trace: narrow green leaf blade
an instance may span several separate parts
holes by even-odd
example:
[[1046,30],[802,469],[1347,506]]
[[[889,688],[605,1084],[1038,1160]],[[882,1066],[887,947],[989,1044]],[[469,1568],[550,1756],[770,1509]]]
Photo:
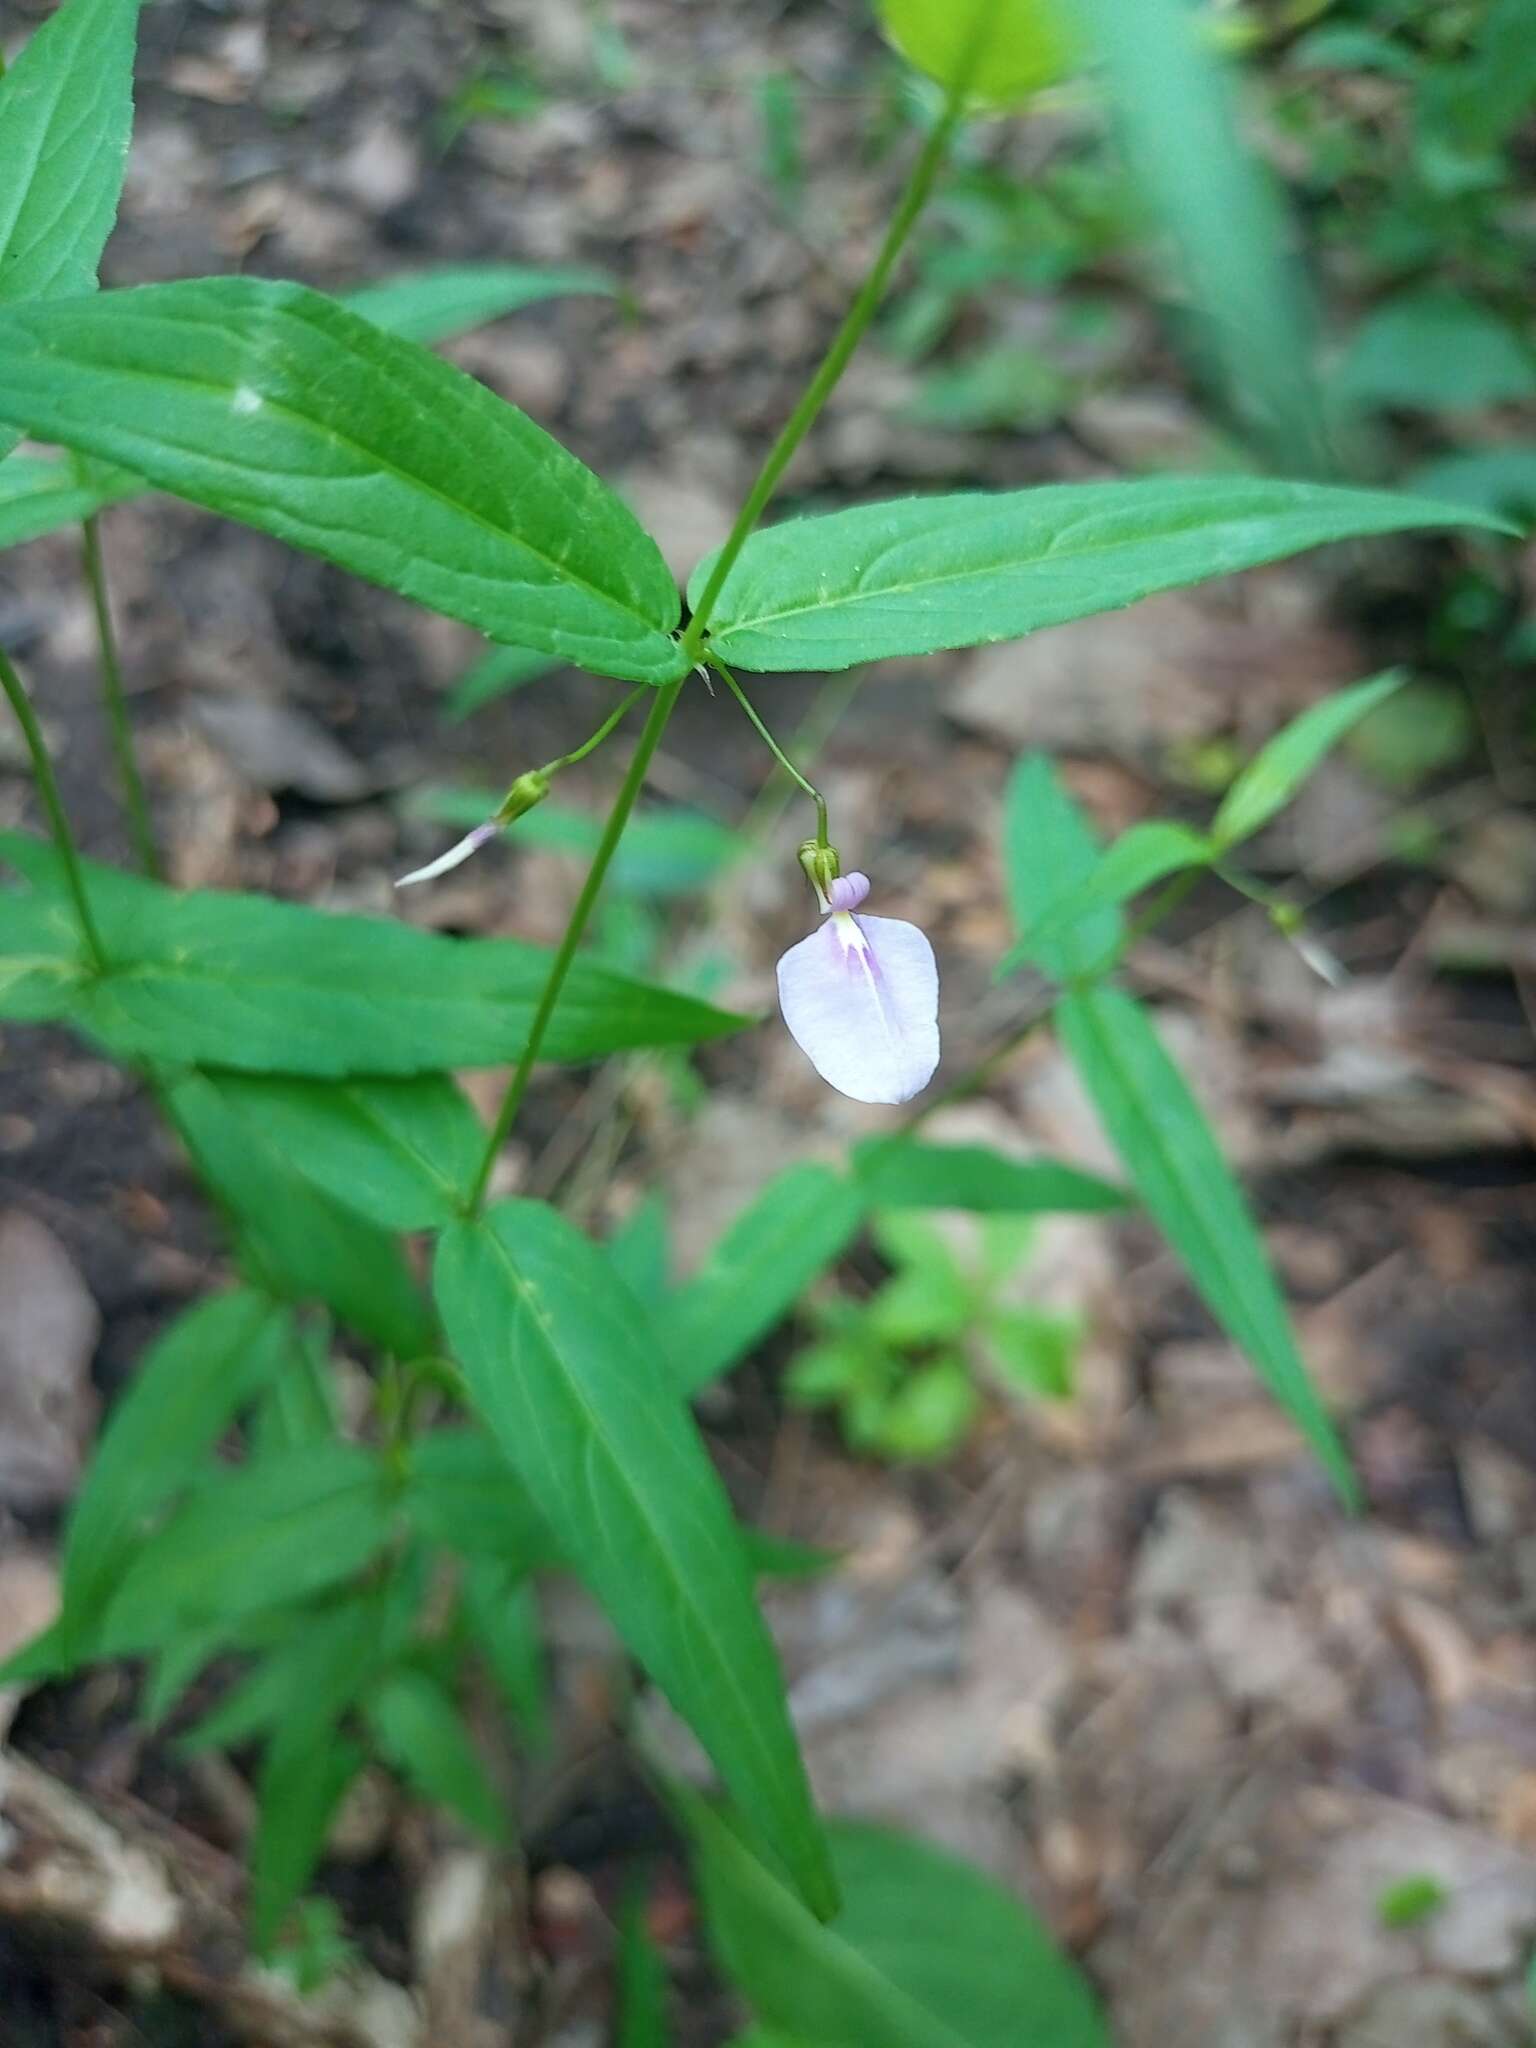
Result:
[[468,1735],[465,1724],[452,1699],[424,1672],[403,1670],[393,1674],[365,1697],[364,1713],[383,1757],[426,1798],[458,1815],[473,1830],[500,1847],[512,1840],[506,1812]]
[[471,1558],[465,1570],[462,1589],[463,1612],[468,1631],[517,1721],[523,1741],[537,1755],[547,1754],[552,1742],[549,1683],[540,1612],[532,1583],[515,1568],[488,1557]]
[[1163,1047],[1146,1012],[1132,997],[1117,989],[1104,987],[1067,993],[1056,1007],[1055,1019],[1061,1040],[1149,1211],[1181,1258],[1211,1310],[1250,1359],[1282,1407],[1291,1415],[1347,1504],[1355,1503],[1359,1491],[1347,1454],[1299,1355],[1285,1306],[1246,1202],[1187,1083]]
[[64,1549],[64,1624],[70,1639],[88,1633],[120,1579],[143,1521],[193,1476],[236,1414],[285,1368],[300,1341],[290,1312],[263,1295],[241,1289],[203,1301],[179,1317],[148,1351],[128,1389],[114,1407],[68,1521]]
[[1253,835],[1277,813],[1341,740],[1374,707],[1396,692],[1407,678],[1403,670],[1393,670],[1338,692],[1305,711],[1266,743],[1235,779],[1222,801],[1211,829],[1212,842],[1224,850]]
[[[1050,625],[1129,605],[1142,597],[1275,560],[1330,541],[1421,528],[1479,526],[1507,532],[1513,529],[1467,506],[1440,505],[1400,495],[1254,477],[1171,477],[1121,482],[1059,485],[1003,494],[968,494],[898,500],[784,523],[752,536],[732,570],[714,612],[712,644],[732,664],[763,671],[837,670],[864,662],[1014,639]],[[711,565],[707,560],[690,581],[690,597],[696,602]]]
[[1047,755],[1022,755],[1009,777],[1004,804],[1004,867],[1010,907],[1022,941],[1008,959],[1026,959],[1056,980],[1070,980],[1093,969],[1115,950],[1125,925],[1117,907],[1109,904],[1055,933],[1046,927],[1055,904],[1081,885],[1093,871],[1100,856],[1098,843]]
[[429,1540],[469,1559],[485,1557],[526,1572],[562,1562],[559,1544],[496,1441],[480,1429],[443,1428],[419,1438],[410,1449],[403,1507],[413,1527]]
[[[455,940],[397,923],[326,913],[261,897],[213,892],[179,893],[95,863],[84,864],[87,884],[113,967],[103,978],[87,971],[55,851],[27,834],[0,833],[0,855],[35,885],[31,891],[0,891],[0,1015],[29,1020],[66,1019],[120,1057],[324,1078],[356,1074],[399,1075],[506,1063],[520,1052],[549,972],[550,952],[514,941]],[[690,996],[659,989],[579,960],[571,970],[542,1053],[552,1061],[587,1060],[624,1048],[692,1045],[742,1027],[742,1021]]]
[[0,305],[94,291],[97,266],[117,213],[132,124],[132,75],[139,0],[68,0],[34,33],[0,83]]
[[654,543],[614,493],[537,425],[462,372],[326,297],[295,285],[232,278],[140,287],[61,305],[15,307],[0,314],[0,420],[129,470],[152,485],[272,534],[487,633],[626,680],[664,684],[683,672],[672,632],[680,615],[676,589]]
[[621,1915],[617,1978],[617,2024],[614,2048],[673,2048],[674,2038],[667,2011],[667,1973],[664,1958],[649,1933],[645,1920],[646,1893],[643,1881],[636,1881],[629,1886]]
[[331,1824],[349,1786],[362,1769],[366,1758],[357,1744],[306,1726],[303,1732],[283,1729],[267,1747],[257,1782],[258,1821],[251,1848],[251,1940],[257,1955],[269,1953],[288,1913],[308,1883],[320,1859]]
[[793,1166],[773,1178],[729,1226],[698,1272],[658,1310],[658,1334],[677,1389],[688,1396],[728,1369],[787,1314],[812,1280],[842,1254],[860,1226],[866,1205],[858,1188],[828,1166],[812,1163]]
[[1125,1209],[1129,1200],[1124,1190],[1095,1175],[1048,1158],[1018,1160],[981,1145],[933,1145],[913,1139],[873,1139],[854,1147],[853,1175],[871,1209],[956,1209],[981,1214],[1026,1214],[1046,1212],[1102,1213]]
[[837,1822],[827,1830],[845,1905],[831,1925],[821,1927],[751,1853],[732,1820],[693,1795],[674,1793],[690,1834],[710,1938],[725,1970],[764,2024],[814,2048],[1016,2048],[1035,2041],[1053,2048],[1109,2048],[1108,2032],[1081,1977],[1020,1902],[972,1867],[911,1837],[876,1827]]
[[814,1911],[831,1912],[835,1897],[770,1638],[758,1609],[735,1520],[682,1401],[645,1334],[643,1316],[599,1250],[547,1206],[520,1201],[501,1205],[479,1223],[454,1225],[440,1241],[435,1278],[440,1311],[475,1405],[580,1575],[604,1605],[627,1644],[701,1740],[741,1808],[787,1868]]
[[137,480],[99,465],[81,466],[78,474],[73,464],[55,459],[13,454],[0,465],[0,549],[12,547],[82,520],[114,502],[135,494],[140,488]]
[[1160,880],[1210,863],[1218,850],[1210,837],[1173,820],[1149,820],[1128,828],[1101,855],[1080,882],[1057,898],[1028,934],[999,964],[1000,976],[1036,956],[1041,943],[1049,944],[1059,933],[1089,921],[1089,929],[1100,929],[1094,914],[1106,906],[1119,906]]
[[332,1081],[223,1074],[216,1083],[225,1106],[251,1127],[254,1139],[277,1149],[298,1173],[343,1205],[388,1231],[439,1228],[458,1214],[464,1190],[471,1184],[486,1143],[486,1132],[464,1095],[445,1073],[393,1079],[361,1077]]
[[460,335],[526,306],[555,297],[583,295],[613,296],[617,286],[606,274],[591,268],[494,264],[444,267],[396,277],[349,293],[343,301],[351,310],[396,336],[427,346]]
[[162,1102],[205,1182],[233,1224],[245,1266],[260,1283],[286,1300],[322,1302],[347,1324],[397,1357],[412,1358],[434,1347],[434,1320],[395,1239],[339,1204],[297,1174],[283,1147],[238,1113],[226,1096],[223,1075],[188,1075],[162,1089]]
[[359,1572],[380,1551],[390,1532],[391,1492],[387,1474],[377,1457],[357,1446],[333,1442],[289,1453],[278,1461],[225,1470],[199,1487],[132,1558],[102,1620],[98,1655],[125,1655],[173,1638],[185,1630],[313,1596]]
[[508,645],[495,645],[466,671],[450,693],[443,707],[443,715],[451,723],[458,723],[488,703],[513,692],[555,671],[561,664],[557,659],[537,650]]

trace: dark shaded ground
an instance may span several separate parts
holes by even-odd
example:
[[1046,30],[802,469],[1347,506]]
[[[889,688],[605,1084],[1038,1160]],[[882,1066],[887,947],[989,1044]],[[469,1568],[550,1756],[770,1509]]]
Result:
[[[1356,979],[1329,993],[1259,917],[1202,894],[1135,965],[1254,1191],[1314,1369],[1349,1419],[1371,1511],[1347,1524],[1145,1226],[1068,1218],[1045,1229],[1017,1278],[1021,1298],[1075,1309],[1088,1327],[1077,1398],[1054,1409],[993,1396],[977,1437],[942,1469],[905,1475],[850,1462],[832,1432],[781,1405],[782,1334],[708,1410],[730,1483],[765,1523],[851,1550],[837,1586],[780,1597],[777,1615],[818,1787],[836,1808],[896,1818],[962,1849],[1026,1892],[1100,1983],[1130,2048],[1510,2048],[1531,2036],[1519,1984],[1536,1932],[1536,1190],[1531,968],[1466,980],[1435,970],[1449,926],[1532,928],[1536,867],[1485,843],[1489,820],[1530,822],[1531,768],[1511,746],[1529,675],[1462,647],[1492,743],[1428,796],[1451,821],[1448,854],[1428,867],[1390,861],[1396,802],[1336,764],[1267,842],[1262,864],[1320,897],[1316,923]],[[524,312],[450,351],[631,492],[682,570],[714,540],[843,306],[901,167],[860,148],[878,76],[857,8],[702,9],[664,0],[615,7],[633,69],[618,89],[596,80],[578,10],[515,3],[166,5],[145,12],[138,135],[110,284],[242,268],[338,288],[420,265],[487,258],[603,264],[635,307],[574,298]],[[557,675],[453,729],[441,696],[478,649],[472,636],[255,536],[160,502],[113,511],[106,538],[143,753],[177,879],[393,913],[390,876],[441,838],[392,801],[424,780],[501,783],[587,733],[612,699],[593,678]],[[1429,622],[1464,556],[1428,541],[1309,561],[978,656],[884,666],[848,700],[820,759],[840,838],[936,938],[946,982],[946,1075],[963,1072],[1016,1016],[1019,992],[989,982],[1008,935],[996,853],[1001,782],[1019,746],[1050,746],[1107,828],[1183,803],[1169,760],[1216,735],[1251,743],[1324,689],[1425,652]],[[103,1315],[95,1382],[118,1387],[151,1332],[220,1270],[219,1235],[141,1096],[62,1033],[6,1032],[0,1194],[56,1233]],[[778,1163],[865,1135],[872,1120],[819,1090],[773,1026],[702,1056],[714,1093],[694,1117],[645,1077],[550,1076],[530,1105],[522,1167],[587,1221],[609,1223],[654,1173],[669,1183],[685,1263]],[[619,1879],[656,1837],[654,1817],[601,1747],[604,1650],[580,1610],[554,1604],[571,1764],[538,1814],[531,1963],[549,2029],[476,2038],[598,2041]],[[1108,474],[1103,406],[1033,432],[963,437],[903,419],[904,374],[874,352],[857,365],[793,478],[801,498]],[[132,1726],[128,1681],[109,1673],[23,1707],[16,1747],[116,1814],[142,1809],[202,1840],[237,1885],[240,1782],[198,1780]],[[0,630],[27,665],[89,850],[123,855],[72,541],[59,536],[0,559]],[[136,1995],[0,1924],[1,2044],[98,2048],[232,2039],[208,1998]],[[410,1910],[431,1855],[423,1822],[396,1813],[328,1872],[365,1956],[386,1978],[410,1978]],[[580,872],[562,856],[511,847],[402,911],[445,927],[554,937]],[[705,925],[729,959],[728,999],[764,1006],[774,955],[803,923],[792,810]],[[981,1099],[936,1129],[1098,1161],[1102,1142],[1053,1049],[1033,1041]],[[768,765],[730,703],[689,695],[653,777],[658,794],[740,819]],[[803,80],[813,206],[795,225],[762,177],[753,85],[786,65]],[[442,111],[477,67],[515,61],[553,82],[545,111],[434,141]],[[727,2038],[670,1873],[653,1910],[678,1964],[685,2041]],[[255,780],[198,714],[210,700],[273,718],[293,768]],[[1444,1879],[1448,1906],[1413,1935],[1377,1924],[1379,1891],[1424,1869]],[[342,804],[299,793],[314,742],[298,711],[361,765],[366,792]],[[1196,416],[1152,320],[1111,265],[1144,333],[1138,376],[1193,436]],[[775,678],[759,698],[783,735],[830,701],[817,680]],[[1035,127],[978,146],[1024,168],[1046,147]],[[27,786],[7,755],[0,818],[35,822]],[[607,756],[576,784],[596,808],[617,774]],[[47,1548],[49,1516],[20,1513],[13,1531]]]

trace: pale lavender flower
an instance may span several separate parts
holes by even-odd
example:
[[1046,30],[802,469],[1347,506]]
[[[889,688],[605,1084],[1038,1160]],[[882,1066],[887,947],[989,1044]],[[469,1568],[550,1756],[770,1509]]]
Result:
[[450,849],[436,859],[398,879],[394,886],[399,888],[433,880],[465,862],[501,829],[499,819],[493,816],[475,827]]
[[826,922],[779,959],[777,977],[781,1009],[790,1033],[824,1080],[852,1099],[868,1103],[901,1103],[927,1086],[939,1059],[937,968],[931,946],[919,928],[902,920],[854,914],[869,892],[868,877],[855,872],[815,886]]

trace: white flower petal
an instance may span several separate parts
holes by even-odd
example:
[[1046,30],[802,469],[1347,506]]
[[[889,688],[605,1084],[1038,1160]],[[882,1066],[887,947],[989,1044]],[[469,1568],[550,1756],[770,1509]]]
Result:
[[930,1080],[939,1059],[937,967],[929,941],[917,927],[903,920],[835,912],[817,931],[784,954],[777,967],[780,1002],[787,1027],[823,1079],[850,1098],[867,1103],[901,1103],[918,1093]]
[[498,829],[497,820],[491,819],[475,827],[462,839],[437,859],[398,879],[393,886],[399,888],[432,880],[464,863],[489,839],[495,835]]

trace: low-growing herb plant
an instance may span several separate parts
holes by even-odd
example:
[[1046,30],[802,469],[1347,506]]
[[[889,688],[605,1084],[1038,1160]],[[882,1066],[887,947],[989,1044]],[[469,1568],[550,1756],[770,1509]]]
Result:
[[[425,342],[535,295],[526,271],[448,272],[337,299],[291,284],[225,277],[97,292],[129,136],[136,0],[64,0],[0,84],[0,419],[7,448],[24,435],[62,450],[0,467],[0,541],[82,522],[116,751],[142,873],[81,857],[22,676],[0,654],[0,679],[27,746],[48,836],[0,835],[17,884],[0,894],[0,1015],[70,1025],[153,1093],[227,1225],[239,1282],[188,1309],[157,1339],[110,1418],[64,1533],[62,1612],[7,1675],[55,1677],[111,1657],[144,1660],[144,1716],[163,1719],[210,1664],[237,1657],[241,1674],[180,1741],[254,1751],[258,1814],[251,1849],[251,1940],[307,1982],[343,1953],[332,1917],[297,1907],[344,1793],[371,1756],[495,1846],[513,1846],[513,1807],[459,1706],[469,1665],[497,1687],[529,1753],[550,1739],[534,1584],[541,1572],[573,1572],[713,1761],[726,1805],[672,1786],[719,1956],[763,2025],[804,2044],[1012,2043],[1021,2024],[1061,2048],[1104,2038],[1088,1993],[1016,1902],[934,1850],[817,1814],[753,1582],[786,1558],[738,1522],[692,1418],[689,1397],[741,1359],[875,1216],[912,1295],[910,1211],[960,1207],[996,1217],[1143,1204],[1348,1501],[1356,1490],[1345,1450],[1303,1364],[1254,1222],[1187,1084],[1117,970],[1131,943],[1202,873],[1254,893],[1233,856],[1350,725],[1395,686],[1385,677],[1317,706],[1249,762],[1206,830],[1152,822],[1102,852],[1048,760],[1024,757],[1008,782],[1003,851],[1021,964],[1044,989],[990,1059],[834,1165],[794,1164],[733,1219],[694,1276],[671,1286],[644,1221],[605,1247],[546,1201],[491,1199],[494,1172],[540,1060],[578,1062],[771,1028],[583,954],[583,940],[680,693],[714,677],[720,717],[744,712],[802,795],[807,934],[779,962],[783,1019],[817,1070],[858,1101],[901,1103],[928,1088],[939,1056],[940,933],[919,933],[890,885],[847,869],[827,804],[771,732],[772,678],[1003,641],[1326,542],[1494,520],[1411,497],[1259,476],[1176,477],[903,499],[761,526],[783,475],[869,325],[962,124],[1092,55],[1041,0],[887,0],[890,34],[937,82],[938,106],[868,275],[720,547],[678,592],[654,541],[600,479],[525,415],[427,351]],[[494,648],[459,708],[546,657],[622,686],[586,744],[524,772],[457,844],[401,879],[417,886],[534,816],[569,764],[624,732],[630,759],[562,939],[552,951],[164,884],[122,697],[96,520],[109,504],[150,488],[244,522],[483,632]],[[1126,1189],[1062,1165],[923,1141],[925,1108],[967,1089],[1049,1019],[1125,1164]],[[330,1361],[336,1334],[370,1361],[368,1414],[344,1421]],[[507,1064],[513,1073],[487,1130],[451,1073]],[[404,1250],[409,1237],[431,1246],[430,1289]]]
[[892,1271],[863,1301],[837,1291],[807,1304],[818,1339],[793,1359],[784,1382],[790,1401],[808,1408],[835,1408],[850,1448],[898,1462],[943,1458],[963,1440],[977,1417],[987,1383],[1032,1399],[1069,1398],[1083,1329],[1079,1316],[1012,1300],[1006,1285],[1026,1256],[1039,1224],[1031,1216],[1001,1215],[979,1217],[973,1246],[959,1247],[928,1216],[899,1212],[871,1217],[870,1237]]

